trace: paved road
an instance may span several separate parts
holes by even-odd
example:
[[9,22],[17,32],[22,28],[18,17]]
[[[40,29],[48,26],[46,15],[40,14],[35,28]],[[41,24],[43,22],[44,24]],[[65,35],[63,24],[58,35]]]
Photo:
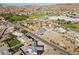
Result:
[[[62,48],[57,45],[53,43],[52,44],[41,38],[33,33],[29,31],[26,33],[28,36],[32,36],[31,37],[36,39],[34,40],[41,41],[47,45],[51,46],[51,47],[56,49],[66,54],[67,55],[73,55]],[[27,30],[26,29],[26,31],[27,31]]]

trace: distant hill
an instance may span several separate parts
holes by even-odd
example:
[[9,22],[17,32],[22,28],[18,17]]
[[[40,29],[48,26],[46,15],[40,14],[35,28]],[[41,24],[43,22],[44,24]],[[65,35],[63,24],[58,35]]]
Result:
[[54,3],[2,3],[3,6],[29,6],[27,5],[34,6],[38,6],[51,5],[57,5]]

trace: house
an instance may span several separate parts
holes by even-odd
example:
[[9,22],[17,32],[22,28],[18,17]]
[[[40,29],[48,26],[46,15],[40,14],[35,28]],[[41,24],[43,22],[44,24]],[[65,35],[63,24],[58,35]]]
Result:
[[41,55],[44,51],[44,45],[38,45],[38,42],[34,40],[34,41],[31,42],[33,43],[28,46],[25,46],[21,47],[22,52],[26,55],[26,54],[29,55]]
[[4,20],[4,17],[0,16],[0,20]]
[[36,33],[39,35],[43,35],[44,33],[45,31],[46,33],[46,29],[44,28],[39,28]]
[[58,32],[62,33],[66,33],[68,31],[63,28],[58,28]]
[[11,55],[11,53],[9,51],[9,46],[8,48],[7,44],[3,43],[0,47],[0,55]]

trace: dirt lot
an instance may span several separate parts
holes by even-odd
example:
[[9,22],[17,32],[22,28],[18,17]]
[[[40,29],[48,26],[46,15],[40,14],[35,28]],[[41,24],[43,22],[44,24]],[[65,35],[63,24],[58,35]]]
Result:
[[[45,39],[47,41],[51,43],[57,44],[59,46],[70,52],[75,54],[79,54],[78,50],[76,53],[75,48],[79,47],[78,46],[77,44],[70,41],[69,40],[68,38],[67,40],[64,36],[63,38],[63,34],[58,33],[54,31],[51,30],[44,33],[45,34],[41,36],[39,36]],[[49,50],[49,52],[50,52],[50,51]]]

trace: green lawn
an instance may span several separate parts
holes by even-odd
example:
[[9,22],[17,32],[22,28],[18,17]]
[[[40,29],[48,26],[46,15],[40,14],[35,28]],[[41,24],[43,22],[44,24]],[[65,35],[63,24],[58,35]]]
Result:
[[18,44],[20,44],[20,43],[17,39],[13,38],[8,38],[7,43],[8,43],[10,47],[12,47]]
[[18,21],[22,19],[22,17],[18,15],[13,15],[15,16],[11,17],[12,20],[17,21]]
[[6,17],[6,21],[7,20],[11,22],[16,21],[14,22],[23,20],[23,17],[19,15],[12,15],[14,16],[9,17],[11,16]]
[[7,20],[11,22],[15,22],[27,19],[28,18],[39,18],[47,15],[48,16],[58,16],[58,14],[52,14],[54,13],[50,14],[42,14],[44,13],[40,14],[34,14],[22,15],[15,14],[9,13],[4,13],[0,14],[0,16],[4,17],[6,21]]
[[30,18],[26,15],[21,15],[9,13],[4,13],[0,14],[0,16],[1,16],[5,18],[5,20],[11,21],[9,22],[14,22],[24,20],[28,18]]
[[45,16],[47,14],[32,14],[27,16],[32,17],[39,18]]
[[69,24],[64,24],[62,25],[66,28],[68,28],[79,31],[79,26],[78,28],[75,24],[71,23]]
[[22,45],[21,42],[16,39],[17,38],[12,35],[10,35],[8,39],[5,41],[11,49],[13,53],[17,51]]
[[47,15],[48,16],[60,16],[57,14],[32,14],[27,16],[32,17],[34,17],[39,18]]

